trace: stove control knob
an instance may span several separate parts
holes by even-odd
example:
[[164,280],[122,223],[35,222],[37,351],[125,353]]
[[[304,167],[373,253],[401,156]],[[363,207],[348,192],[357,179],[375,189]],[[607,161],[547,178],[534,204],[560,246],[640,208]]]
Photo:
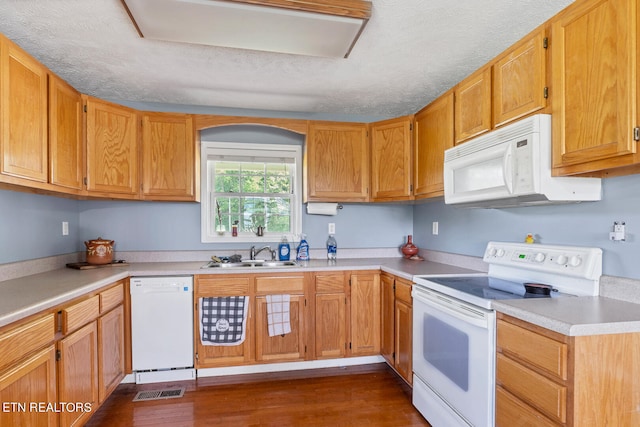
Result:
[[501,248],[497,249],[496,255],[497,257],[501,257],[505,255],[505,250]]
[[542,263],[546,258],[546,255],[543,253],[539,253],[541,252],[537,253],[536,253],[534,257],[534,261],[538,263]]
[[494,247],[491,247],[488,251],[488,255],[493,257],[494,256],[496,255],[497,251]]
[[578,267],[582,262],[581,256],[575,255],[570,258],[569,263],[572,267]]
[[566,264],[568,260],[567,256],[563,255],[559,255],[556,259],[556,263],[560,265],[564,265]]

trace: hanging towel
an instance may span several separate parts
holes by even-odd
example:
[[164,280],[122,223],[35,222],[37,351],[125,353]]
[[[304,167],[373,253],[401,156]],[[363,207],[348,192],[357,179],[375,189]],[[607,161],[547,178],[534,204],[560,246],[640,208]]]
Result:
[[290,317],[290,295],[266,295],[267,306],[268,326],[268,332],[270,337],[287,334],[291,332]]
[[203,297],[199,298],[200,315],[200,334],[202,345],[225,346],[231,346],[243,343],[245,339],[246,327],[246,323],[249,301],[249,296],[233,296],[229,297]]

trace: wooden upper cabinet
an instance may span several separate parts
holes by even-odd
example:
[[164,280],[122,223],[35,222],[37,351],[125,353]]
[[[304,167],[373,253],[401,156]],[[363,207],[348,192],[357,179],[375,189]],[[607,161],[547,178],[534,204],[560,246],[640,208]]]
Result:
[[411,165],[412,155],[412,136],[411,136],[413,116],[406,116],[394,119],[382,121],[371,124],[371,197],[373,201],[395,201],[412,199],[412,169]]
[[309,124],[309,131],[306,142],[307,182],[307,201],[326,201],[330,202],[351,201],[368,201],[369,177],[369,147],[367,135],[367,125],[363,123],[319,122],[314,122]]
[[87,190],[98,195],[119,198],[137,198],[139,193],[139,159],[138,148],[137,115],[136,110],[87,96],[86,104],[87,110],[86,114],[87,174]]
[[50,74],[49,79],[49,182],[58,186],[76,190],[83,190],[84,164],[84,150],[82,104],[81,94],[61,79]]
[[455,96],[455,140],[456,144],[486,132],[491,129],[492,120],[491,119],[492,86],[491,77],[491,66],[485,66],[461,82],[454,88]]
[[541,29],[531,36],[524,39],[512,47],[493,63],[493,122],[494,128],[546,107],[545,89],[546,75],[545,32]]
[[47,112],[47,82],[48,70],[16,45],[0,35],[0,173],[20,178],[46,183],[48,179]]
[[445,150],[454,146],[454,96],[452,90],[433,102],[415,115],[414,137],[415,145],[414,155],[415,185],[414,194],[415,198],[421,198],[442,196],[444,192],[443,167]]
[[632,0],[587,0],[574,3],[552,19],[552,76],[554,96],[553,105],[553,166],[555,175],[565,175],[595,171],[629,165],[640,161],[636,153],[636,143],[633,139],[634,129],[637,124],[637,82],[632,79],[636,76],[638,58],[636,50],[637,29],[636,2]]
[[191,201],[200,199],[197,190],[197,180],[195,174],[196,162],[193,117],[186,114],[156,113],[144,113],[143,117],[142,142],[142,157],[143,195],[144,199],[161,200],[176,200]]

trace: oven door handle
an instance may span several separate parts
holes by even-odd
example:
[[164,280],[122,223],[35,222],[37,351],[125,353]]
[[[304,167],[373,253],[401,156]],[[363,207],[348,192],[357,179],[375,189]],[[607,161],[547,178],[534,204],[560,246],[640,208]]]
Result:
[[458,319],[482,328],[489,329],[490,325],[490,318],[486,311],[464,303],[459,303],[443,295],[413,286],[413,299],[419,301],[431,307],[444,312]]

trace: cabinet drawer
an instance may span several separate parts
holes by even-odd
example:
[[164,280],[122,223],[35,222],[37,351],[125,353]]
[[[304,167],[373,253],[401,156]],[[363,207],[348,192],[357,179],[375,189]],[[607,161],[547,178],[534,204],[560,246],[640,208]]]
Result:
[[315,289],[316,293],[331,293],[344,292],[344,286],[345,282],[344,278],[344,274],[334,274],[326,275],[316,275],[315,280]]
[[567,345],[552,339],[499,319],[497,323],[497,346],[507,352],[512,354],[526,363],[544,370],[563,380],[567,380]]
[[563,423],[566,421],[566,401],[567,391],[565,387],[554,382],[530,370],[516,362],[498,353],[497,358],[497,383],[514,395],[542,412],[554,420]]
[[94,320],[98,317],[100,310],[100,299],[99,295],[95,295],[95,296],[66,308],[62,310],[62,331],[64,335]]
[[53,313],[46,316],[12,329],[0,334],[0,348],[2,348],[2,352],[0,352],[0,372],[18,361],[23,360],[25,356],[32,352],[44,347],[53,341],[55,336],[55,318]]
[[407,282],[402,281],[396,278],[396,284],[395,295],[396,299],[400,300],[409,305],[410,307],[412,304],[412,298],[411,296],[412,284]]
[[119,284],[109,289],[104,291],[99,294],[100,298],[100,313],[103,314],[122,303],[124,298],[124,283],[119,283]]
[[497,386],[496,393],[496,427],[510,427],[514,426],[523,427],[560,427],[560,425],[553,422],[548,419],[501,388]]
[[196,276],[196,294],[199,296],[245,296],[250,295],[250,279],[247,277],[218,277],[214,278],[208,277],[204,278]]
[[304,293],[304,276],[283,276],[281,277],[260,277],[256,278],[256,294],[271,294],[275,293],[292,294],[299,294]]

